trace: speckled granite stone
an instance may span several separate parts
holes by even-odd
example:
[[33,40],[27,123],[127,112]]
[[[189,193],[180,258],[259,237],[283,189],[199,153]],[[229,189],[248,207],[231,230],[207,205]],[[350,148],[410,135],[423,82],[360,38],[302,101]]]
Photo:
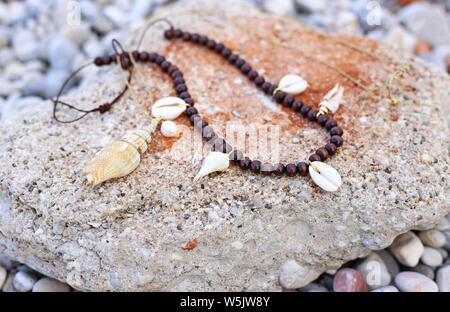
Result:
[[[346,87],[345,100],[335,117],[344,130],[345,145],[327,162],[341,173],[344,183],[337,193],[324,193],[307,178],[264,177],[233,168],[219,175],[212,175],[197,185],[192,179],[201,165],[199,157],[180,159],[170,157],[171,147],[188,142],[190,131],[180,139],[166,139],[158,135],[136,171],[126,177],[107,182],[93,188],[87,187],[81,173],[84,164],[101,148],[127,131],[144,125],[147,104],[144,83],[152,89],[156,98],[175,94],[167,77],[152,65],[142,67],[145,82],[137,76],[131,93],[104,115],[93,114],[74,124],[57,124],[51,118],[51,103],[47,101],[38,106],[24,108],[14,116],[3,116],[0,127],[2,142],[0,149],[0,253],[26,264],[48,276],[61,280],[80,290],[280,290],[279,273],[281,265],[289,259],[295,260],[305,273],[310,269],[314,274],[292,277],[296,288],[306,284],[324,270],[336,268],[348,260],[367,255],[370,251],[387,247],[397,235],[410,229],[429,228],[448,212],[448,153],[449,139],[447,122],[450,81],[449,76],[438,69],[372,40],[355,37],[340,37],[364,48],[400,61],[411,60],[412,72],[396,82],[394,91],[402,96],[400,104],[394,107],[384,100],[373,100],[363,91],[337,73],[321,64],[258,38],[236,26],[232,19],[238,19],[265,36],[276,36],[282,41],[308,50],[364,81],[381,83],[389,79],[394,67],[336,43],[290,20],[263,14],[253,7],[226,1],[206,1],[204,6],[196,2],[196,11],[182,14],[191,4],[181,3],[169,9],[177,15],[171,18],[176,26],[203,33],[223,42],[244,57],[267,78],[275,83],[286,73],[300,73],[312,86],[298,98],[315,107],[322,96],[338,81]],[[203,48],[180,42],[168,42],[162,38],[162,23],[149,33],[145,46],[162,53],[181,68],[199,110],[208,122],[220,130],[227,121],[240,121],[244,124],[279,124],[282,162],[305,160],[310,153],[327,142],[328,134],[291,111],[273,103],[222,58]],[[64,100],[91,108],[112,97],[124,82],[115,68],[101,70]],[[199,242],[194,250],[185,250],[180,248],[193,239]],[[176,122],[189,126],[186,116],[182,116]],[[294,137],[301,138],[299,143],[292,143]]]

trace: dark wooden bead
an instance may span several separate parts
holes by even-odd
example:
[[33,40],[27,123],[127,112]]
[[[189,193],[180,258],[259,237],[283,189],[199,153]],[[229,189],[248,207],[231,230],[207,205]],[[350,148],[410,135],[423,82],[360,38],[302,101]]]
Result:
[[331,137],[330,142],[337,146],[338,147],[342,146],[343,142],[343,140],[341,136],[335,135]]
[[224,56],[226,58],[228,58],[232,53],[232,51],[228,48],[224,48],[221,53],[223,57]]
[[104,65],[108,65],[112,63],[113,59],[112,60],[111,56],[105,55],[107,56],[103,56],[102,58]]
[[247,64],[244,64],[240,69],[243,74],[246,75],[251,71],[251,67]]
[[243,154],[242,152],[238,150],[234,150],[230,155],[230,159],[233,163],[237,163],[244,158]]
[[149,54],[149,61],[152,62],[156,62],[156,60],[159,55],[157,53],[153,52]]
[[317,161],[321,161],[321,157],[319,155],[315,154],[314,154],[310,156],[309,159],[311,162]]
[[206,45],[208,48],[212,50],[215,49],[216,43],[214,40],[210,39],[209,39]]
[[265,163],[261,165],[261,174],[265,176],[269,176],[270,175],[274,172],[274,168],[273,168],[272,164],[269,163]]
[[159,65],[163,62],[165,61],[165,57],[160,55],[157,55],[155,59],[155,62]]
[[311,107],[307,105],[303,105],[300,111],[302,115],[306,117],[308,113],[311,109]]
[[230,63],[235,64],[236,61],[238,60],[239,56],[235,54],[231,54],[228,58],[228,59]]
[[179,94],[183,92],[187,91],[187,86],[184,84],[179,84],[181,85],[177,85],[176,88],[177,93],[179,93]]
[[191,39],[191,34],[188,32],[184,32],[182,38],[183,41],[190,41]]
[[270,83],[266,81],[266,82],[263,83],[261,87],[264,92],[267,93],[268,93],[268,91],[271,85],[271,83]]
[[164,33],[164,36],[165,38],[170,40],[171,39],[174,37],[174,31],[172,29],[168,29],[170,30],[166,30]]
[[173,37],[177,38],[181,38],[183,35],[183,31],[180,29],[177,29],[173,30]]
[[278,88],[276,87],[278,86],[271,84],[267,91],[267,92],[269,95],[273,95],[274,91]]
[[296,175],[297,173],[297,168],[295,164],[289,164],[287,165],[286,166],[285,171],[286,175],[292,177]]
[[168,74],[172,76],[173,73],[180,70],[179,69],[176,65],[171,64],[171,65],[168,69],[168,71],[167,69]]
[[183,77],[183,75],[181,71],[177,70],[178,71],[174,71],[171,75],[172,78],[174,79],[178,77]]
[[174,83],[176,86],[181,84],[185,84],[185,81],[183,77],[178,77],[174,78]]
[[141,62],[147,62],[149,59],[149,53],[145,51],[141,52],[140,51],[140,55],[139,58]]
[[327,121],[329,120],[329,117],[326,115],[320,115],[318,119],[318,121],[321,126],[325,126]]
[[97,66],[101,66],[104,65],[103,58],[101,57],[96,57],[94,60],[94,64]]
[[139,61],[139,57],[140,55],[138,51],[137,50],[133,50],[131,54],[133,58],[137,63]]
[[121,64],[122,68],[126,70],[127,69],[132,65],[128,57],[126,56],[121,56]]
[[324,148],[319,148],[316,152],[316,153],[321,159],[321,161],[326,161],[324,160],[328,159],[329,155],[328,151]]
[[297,165],[297,169],[298,173],[302,176],[306,176],[308,172],[308,166],[306,162],[299,162]]
[[309,120],[311,121],[315,121],[317,120],[316,116],[318,112],[317,110],[311,110],[307,113],[309,114],[307,115]]
[[214,49],[216,50],[214,51],[221,53],[222,51],[225,47],[222,43],[217,43]]
[[183,93],[179,94],[179,97],[182,99],[190,98],[191,97],[189,93],[187,92],[181,92]]
[[330,156],[334,154],[335,154],[335,153],[337,149],[336,145],[332,143],[330,143],[325,145],[325,148],[328,152]]
[[188,117],[191,117],[193,115],[198,114],[198,110],[197,109],[193,107],[189,107],[188,109],[187,107],[186,113]]
[[185,98],[184,101],[188,104],[192,106],[194,105],[194,102],[192,98]]
[[203,120],[202,121],[201,125],[202,129],[208,126],[209,125],[207,121]]
[[235,61],[235,65],[239,68],[240,68],[246,63],[244,59],[240,58],[239,58]]
[[208,40],[208,37],[201,35],[200,35],[198,40],[198,44],[199,43],[203,45],[207,44]]
[[274,168],[275,175],[280,176],[284,173],[285,170],[285,166],[283,164],[279,163],[280,164],[275,165],[275,170]]
[[302,101],[298,100],[295,100],[292,105],[292,109],[297,112],[299,112],[301,109],[303,105]]
[[245,157],[244,159],[240,160],[239,165],[239,167],[243,170],[248,170],[250,166],[251,162],[251,161],[249,157]]
[[343,131],[342,128],[336,126],[336,127],[331,128],[330,133],[331,137],[332,136],[336,135],[341,136],[343,135]]
[[191,41],[195,43],[197,43],[199,41],[200,35],[197,33],[195,33],[191,35]]
[[337,125],[337,122],[334,120],[331,119],[327,121],[325,125],[325,128],[329,131],[334,127],[338,126]]
[[160,65],[161,69],[165,72],[167,72],[169,68],[172,65],[169,62],[165,61],[163,61]]
[[287,107],[291,107],[291,105],[292,105],[294,101],[294,97],[290,95],[289,95],[285,96],[285,97],[283,101],[283,105]]
[[258,76],[254,81],[257,86],[260,87],[265,83],[265,78],[261,76]]
[[254,70],[251,70],[248,74],[248,78],[252,81],[254,81],[258,76],[258,72]]
[[251,171],[255,173],[259,173],[261,169],[261,162],[258,160],[253,160],[250,165],[250,167]]
[[286,94],[282,91],[277,91],[274,97],[276,101],[277,102],[279,103],[283,103],[284,99],[286,96]]

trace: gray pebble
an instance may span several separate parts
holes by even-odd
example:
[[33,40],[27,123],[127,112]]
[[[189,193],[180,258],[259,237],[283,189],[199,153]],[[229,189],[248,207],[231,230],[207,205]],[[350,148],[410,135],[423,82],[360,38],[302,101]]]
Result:
[[13,285],[16,290],[20,292],[26,292],[31,291],[34,285],[37,281],[37,277],[32,274],[28,272],[24,272],[20,271],[15,274],[13,282]]
[[51,65],[52,69],[57,70],[65,70],[71,67],[72,61],[76,56],[79,52],[77,46],[73,43],[66,39],[61,37],[55,37],[50,43],[48,50],[48,58]]
[[21,61],[25,62],[39,57],[39,47],[34,34],[28,30],[20,30],[13,36],[12,45],[15,54]]
[[0,266],[0,290],[2,290],[3,286],[5,283],[7,277],[7,273],[6,269],[2,266]]
[[298,291],[303,292],[328,292],[328,290],[325,286],[315,283],[310,283],[308,285],[298,289]]
[[375,252],[383,261],[385,264],[389,273],[392,277],[396,276],[400,271],[399,265],[395,259],[388,250],[380,250]]
[[408,268],[408,269],[418,273],[420,273],[431,279],[434,279],[435,274],[434,273],[434,269],[429,266],[424,264],[420,264],[413,268]]

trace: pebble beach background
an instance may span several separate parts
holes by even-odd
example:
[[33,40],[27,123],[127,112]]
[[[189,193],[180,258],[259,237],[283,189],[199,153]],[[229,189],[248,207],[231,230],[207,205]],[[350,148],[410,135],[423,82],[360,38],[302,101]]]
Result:
[[[0,2],[0,118],[6,118],[22,107],[55,96],[60,86],[71,72],[81,65],[111,50],[111,38],[121,39],[131,30],[141,25],[156,9],[175,1],[151,0],[49,1],[27,0]],[[432,63],[450,73],[450,0],[421,1],[407,0],[381,0],[377,1],[361,0],[257,0],[251,2],[271,13],[290,16],[309,26],[322,31],[363,35],[395,45]],[[365,258],[352,261],[336,271],[329,271],[307,286],[297,290],[304,292],[353,291],[381,291],[386,292],[409,291],[450,291],[450,214],[433,229],[424,231],[412,231],[400,235],[389,248],[372,253]],[[52,291],[75,291],[67,285],[41,275],[24,265],[8,259],[0,254],[0,290],[5,292]],[[280,285],[289,288],[290,278],[299,269],[294,261],[285,263],[280,269]],[[81,73],[78,83],[82,83],[86,76]]]

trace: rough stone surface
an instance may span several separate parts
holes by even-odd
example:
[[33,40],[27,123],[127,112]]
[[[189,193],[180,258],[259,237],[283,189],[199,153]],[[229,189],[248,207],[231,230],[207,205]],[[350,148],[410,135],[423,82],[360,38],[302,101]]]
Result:
[[[448,113],[450,79],[443,71],[370,39],[347,36],[341,38],[383,56],[388,56],[400,62],[411,60],[412,71],[395,82],[393,91],[400,99],[399,105],[393,107],[384,99],[370,99],[367,93],[330,68],[287,49],[262,40],[235,25],[236,19],[252,25],[251,30],[301,48],[343,69],[353,76],[370,83],[385,83],[396,67],[337,43],[288,19],[265,15],[249,5],[208,1],[203,5],[195,2],[195,11],[186,11],[192,4],[184,3],[173,6],[171,20],[179,27],[203,33],[223,42],[242,56],[275,84],[286,73],[300,73],[312,86],[298,98],[315,108],[321,98],[338,82],[345,86],[345,100],[335,117],[344,130],[345,145],[327,163],[338,169],[343,179],[343,185],[337,193],[324,193],[307,178],[264,177],[233,168],[219,175],[210,175],[202,185],[191,182],[200,165],[200,157],[176,159],[170,157],[172,148],[190,146],[191,127],[181,139],[156,137],[137,170],[130,175],[92,188],[85,185],[81,172],[84,165],[98,150],[127,131],[144,125],[148,103],[145,84],[151,89],[155,98],[174,94],[172,83],[152,65],[141,67],[146,82],[136,77],[134,90],[104,115],[93,114],[74,124],[57,124],[51,118],[51,102],[42,102],[38,111],[25,108],[17,115],[1,119],[0,176],[0,253],[19,261],[48,276],[63,281],[80,290],[279,290],[280,266],[289,259],[294,259],[306,274],[295,286],[304,286],[324,270],[337,268],[345,262],[389,246],[396,236],[413,228],[432,228],[448,210],[448,135],[445,117]],[[280,160],[284,162],[303,160],[329,139],[326,132],[288,109],[275,104],[223,59],[206,49],[179,41],[167,42],[162,35],[163,23],[149,31],[143,47],[159,51],[183,70],[186,81],[201,113],[220,132],[227,121],[240,122],[244,125],[278,125],[280,130]],[[86,108],[91,108],[112,98],[121,88],[124,80],[112,66],[100,71],[63,99]],[[196,249],[184,250],[180,248],[193,239],[198,241]],[[181,125],[190,125],[184,116],[176,120]],[[298,144],[292,144],[292,137],[304,136]],[[232,246],[235,241],[241,242],[239,250]]]

